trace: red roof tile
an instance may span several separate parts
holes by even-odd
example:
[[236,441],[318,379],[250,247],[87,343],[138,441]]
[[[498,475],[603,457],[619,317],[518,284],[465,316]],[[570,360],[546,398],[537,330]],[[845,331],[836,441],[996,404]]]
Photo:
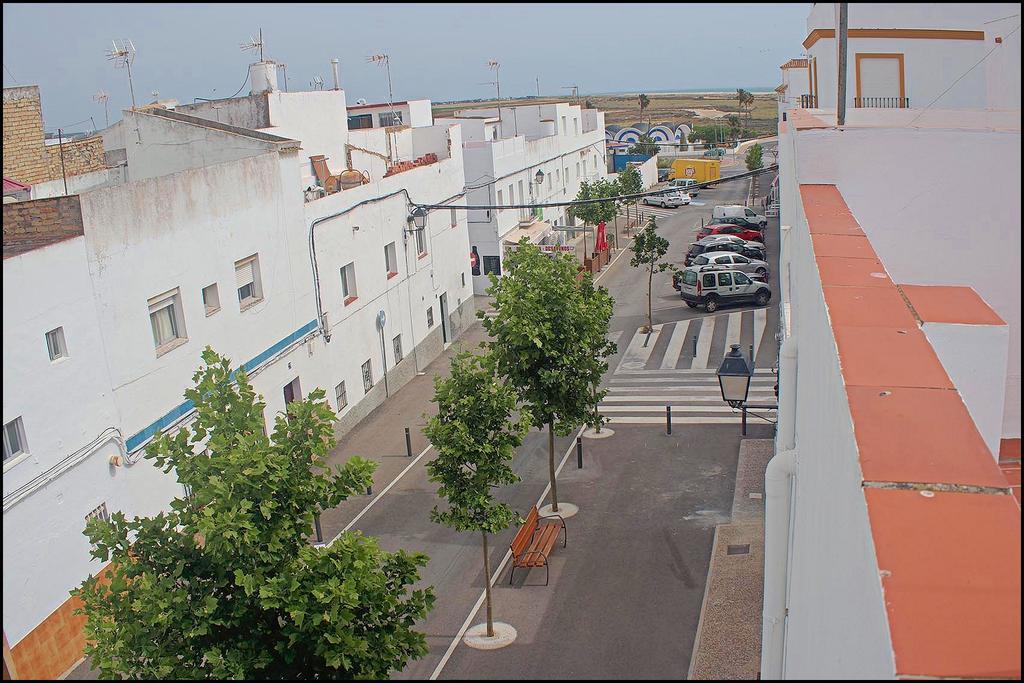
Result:
[[823,286],[883,287],[892,289],[892,283],[881,262],[875,259],[835,257],[824,257],[820,256],[816,258],[820,277]]
[[922,492],[910,490],[866,489],[865,494],[875,545],[898,676],[1021,678],[1021,531],[1019,510],[1010,496],[946,492]]
[[838,234],[811,234],[815,256],[828,256],[850,258],[869,258],[879,260],[868,238],[862,234],[839,235]]
[[805,185],[800,186],[801,199],[811,235],[829,234],[836,235],[855,235],[864,236],[864,232],[843,199],[837,188],[833,185]]
[[972,288],[963,286],[915,285],[899,285],[919,318],[924,322],[982,325],[1007,325],[1002,319]]
[[955,388],[926,337],[916,326],[903,329],[892,327],[871,327],[835,326],[833,331],[838,349],[843,377],[847,386],[862,386],[877,387],[884,390],[899,387],[910,387],[951,389]]
[[830,318],[834,326],[847,326],[874,327],[897,326],[908,329],[916,326],[916,321],[902,298],[892,287],[824,286],[823,291]]

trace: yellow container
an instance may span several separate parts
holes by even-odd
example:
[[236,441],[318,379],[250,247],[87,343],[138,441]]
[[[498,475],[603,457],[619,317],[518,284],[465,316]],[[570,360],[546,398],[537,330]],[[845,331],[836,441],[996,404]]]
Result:
[[713,181],[721,178],[721,164],[720,160],[702,159],[679,159],[672,162],[672,171],[670,179],[692,179],[700,183]]

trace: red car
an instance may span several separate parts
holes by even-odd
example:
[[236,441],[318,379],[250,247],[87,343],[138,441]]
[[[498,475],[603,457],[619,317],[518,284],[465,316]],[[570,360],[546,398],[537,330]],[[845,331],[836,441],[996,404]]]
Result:
[[763,234],[759,231],[730,224],[709,224],[701,228],[698,233],[697,240],[702,239],[710,235],[730,235],[735,236],[747,241],[755,241],[763,243]]

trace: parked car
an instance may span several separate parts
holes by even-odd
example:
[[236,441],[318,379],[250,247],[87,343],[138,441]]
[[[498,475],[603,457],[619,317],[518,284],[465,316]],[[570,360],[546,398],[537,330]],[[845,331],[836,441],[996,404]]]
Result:
[[768,263],[763,260],[749,258],[741,254],[724,251],[709,251],[695,257],[692,264],[696,266],[707,265],[722,265],[731,266],[749,275],[755,275],[762,279],[767,278],[769,272]]
[[730,224],[761,231],[763,229],[760,223],[745,216],[726,216],[713,219],[716,224]]
[[706,157],[720,158],[724,156],[727,151],[723,148],[714,148],[712,149],[708,149],[704,151],[703,156]]
[[680,295],[691,309],[702,305],[707,313],[713,313],[722,305],[751,302],[763,307],[771,300],[772,292],[767,283],[754,279],[734,267],[715,265],[690,266],[682,272]]
[[763,228],[767,225],[767,218],[757,213],[751,209],[742,205],[721,205],[713,207],[712,220],[716,222],[718,218],[733,217],[742,217],[756,223]]
[[643,203],[647,205],[655,205],[670,208],[676,208],[680,206],[691,204],[691,198],[689,194],[676,192],[662,194],[648,195],[643,198]]
[[670,177],[672,172],[672,168],[658,168],[658,182],[663,182],[668,181]]
[[692,264],[694,258],[707,252],[726,251],[741,254],[748,258],[766,261],[766,251],[763,244],[755,242],[749,242],[730,235],[710,236],[690,245],[684,259],[684,265],[688,266]]
[[679,178],[671,180],[668,187],[676,188],[693,196],[697,196],[699,193],[699,184],[695,179],[689,178]]
[[729,224],[722,224],[712,223],[701,228],[698,232],[698,238],[702,238],[713,235],[732,235],[748,241],[754,241],[763,243],[764,239],[760,231]]

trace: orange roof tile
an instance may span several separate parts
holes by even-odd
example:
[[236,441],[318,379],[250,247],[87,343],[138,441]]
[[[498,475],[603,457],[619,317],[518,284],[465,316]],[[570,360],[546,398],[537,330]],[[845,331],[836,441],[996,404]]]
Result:
[[864,235],[863,231],[849,209],[835,185],[819,185],[805,184],[800,186],[801,197],[805,215],[812,235],[824,234],[843,235]]
[[1000,316],[970,287],[929,285],[899,285],[906,296],[920,320],[924,322],[983,325],[1007,325]]
[[850,234],[846,235],[832,234],[812,234],[811,238],[814,250],[816,256],[827,256],[853,258],[869,258],[879,260],[868,238],[862,234]]
[[952,492],[922,492],[910,490],[866,489],[865,494],[875,545],[898,676],[1021,678],[1021,532],[1019,511],[1010,496]]
[[847,386],[867,386],[890,390],[899,387],[915,387],[951,389],[955,388],[926,337],[916,326],[910,328],[834,326],[833,331],[838,349],[843,377]]
[[788,119],[793,122],[795,128],[799,130],[831,128],[832,126],[816,116],[813,115],[803,109],[793,109],[788,112]]
[[1021,460],[1021,438],[1005,438],[1000,440],[1000,447],[999,458],[1001,462],[1008,461],[1015,461],[1019,463]]
[[806,68],[808,65],[808,59],[798,58],[796,59],[790,59],[780,67],[781,69],[798,68]]
[[868,287],[892,287],[892,283],[881,262],[875,259],[820,256],[816,258],[822,285],[827,286],[834,285]]
[[872,327],[897,326],[908,329],[916,326],[916,321],[903,300],[892,287],[824,286],[823,291],[830,318],[833,326],[849,326]]
[[847,391],[863,476],[866,481],[884,482],[931,483],[1007,488],[1007,484],[957,392],[940,389],[896,387],[885,391],[875,387],[851,387]]
[[775,92],[780,94],[786,91],[787,89],[787,85],[785,84],[781,84],[775,88]]

